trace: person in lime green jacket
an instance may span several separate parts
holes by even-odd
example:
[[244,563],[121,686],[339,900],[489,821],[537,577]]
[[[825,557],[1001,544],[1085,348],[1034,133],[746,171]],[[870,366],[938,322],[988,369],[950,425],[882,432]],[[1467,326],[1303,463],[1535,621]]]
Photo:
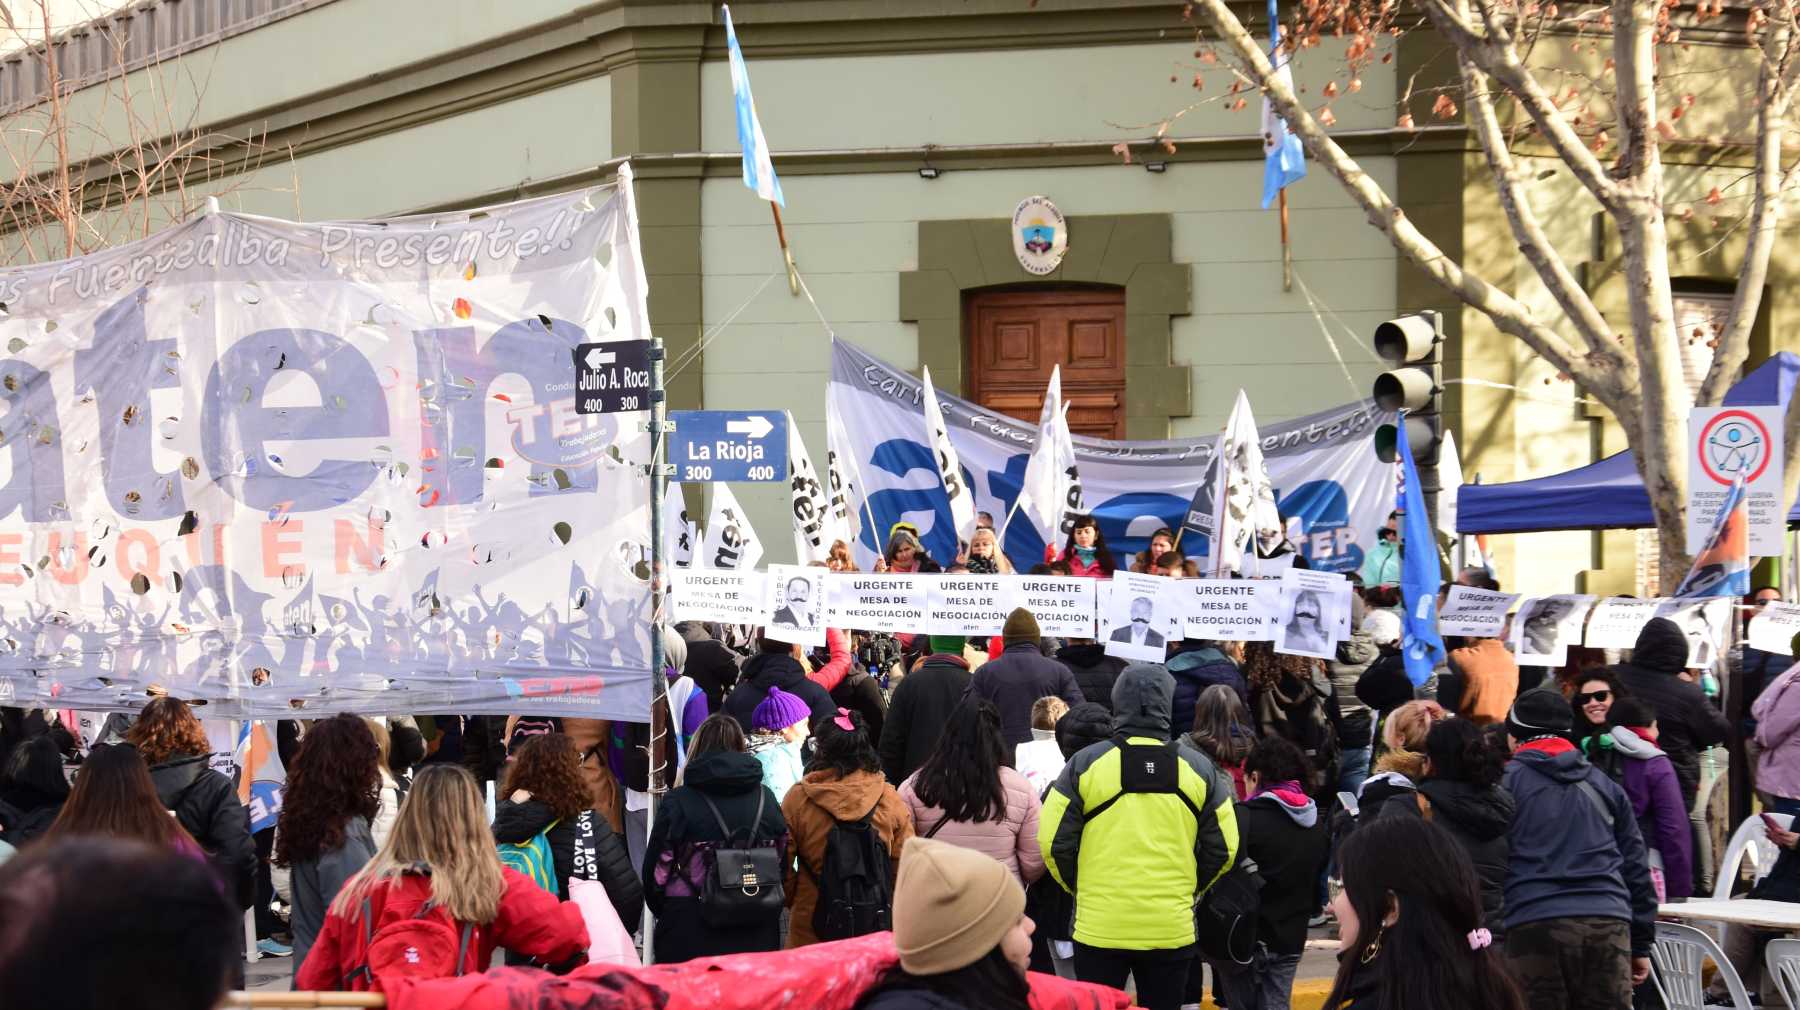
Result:
[[1077,978],[1122,989],[1128,975],[1136,975],[1137,1003],[1151,1010],[1179,1010],[1196,955],[1195,904],[1236,859],[1239,843],[1231,781],[1185,739],[1171,740],[1172,676],[1160,664],[1137,664],[1122,671],[1113,689],[1114,737],[1075,753],[1044,799],[1037,837],[1049,871],[1060,886],[1076,896],[1073,955]]

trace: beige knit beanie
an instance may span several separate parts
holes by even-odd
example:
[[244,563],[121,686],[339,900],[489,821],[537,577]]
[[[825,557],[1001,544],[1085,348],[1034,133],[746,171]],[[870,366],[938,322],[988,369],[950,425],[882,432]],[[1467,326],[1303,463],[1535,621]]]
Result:
[[986,956],[1019,920],[1025,909],[1025,893],[1013,874],[1002,864],[984,854],[941,841],[915,836],[905,843],[901,856],[893,904],[893,930],[902,968],[914,975],[942,974],[968,966]]

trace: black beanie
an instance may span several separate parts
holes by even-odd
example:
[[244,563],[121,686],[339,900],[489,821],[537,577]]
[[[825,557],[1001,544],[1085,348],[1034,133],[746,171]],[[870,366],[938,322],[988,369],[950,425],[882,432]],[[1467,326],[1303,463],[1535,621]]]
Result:
[[1558,691],[1539,687],[1519,695],[1507,716],[1506,725],[1509,735],[1521,742],[1544,737],[1555,736],[1566,737],[1573,728],[1573,711],[1568,701]]

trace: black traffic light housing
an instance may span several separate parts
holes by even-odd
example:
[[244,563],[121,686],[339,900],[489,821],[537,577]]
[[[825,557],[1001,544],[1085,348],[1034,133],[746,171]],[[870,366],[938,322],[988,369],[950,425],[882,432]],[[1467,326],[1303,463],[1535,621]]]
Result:
[[[1435,528],[1437,494],[1440,489],[1437,468],[1443,437],[1441,409],[1442,384],[1438,349],[1444,341],[1440,312],[1428,310],[1385,321],[1376,328],[1373,340],[1375,352],[1392,367],[1375,378],[1371,395],[1382,410],[1405,410],[1404,432],[1418,469],[1420,484]],[[1386,463],[1399,460],[1398,439],[1403,436],[1400,424],[1386,423],[1377,426],[1373,439],[1377,457]]]

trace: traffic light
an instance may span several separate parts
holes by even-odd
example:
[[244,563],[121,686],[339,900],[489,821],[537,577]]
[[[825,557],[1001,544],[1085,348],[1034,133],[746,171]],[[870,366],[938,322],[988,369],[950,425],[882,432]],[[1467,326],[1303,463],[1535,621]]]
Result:
[[[1439,312],[1425,311],[1382,322],[1374,333],[1374,349],[1379,356],[1394,366],[1375,378],[1372,395],[1381,410],[1406,410],[1405,433],[1416,463],[1421,469],[1436,466],[1443,433],[1439,399],[1442,389],[1437,350],[1443,339]],[[1376,455],[1385,463],[1398,460],[1398,425],[1388,423],[1378,426],[1374,435]]]

